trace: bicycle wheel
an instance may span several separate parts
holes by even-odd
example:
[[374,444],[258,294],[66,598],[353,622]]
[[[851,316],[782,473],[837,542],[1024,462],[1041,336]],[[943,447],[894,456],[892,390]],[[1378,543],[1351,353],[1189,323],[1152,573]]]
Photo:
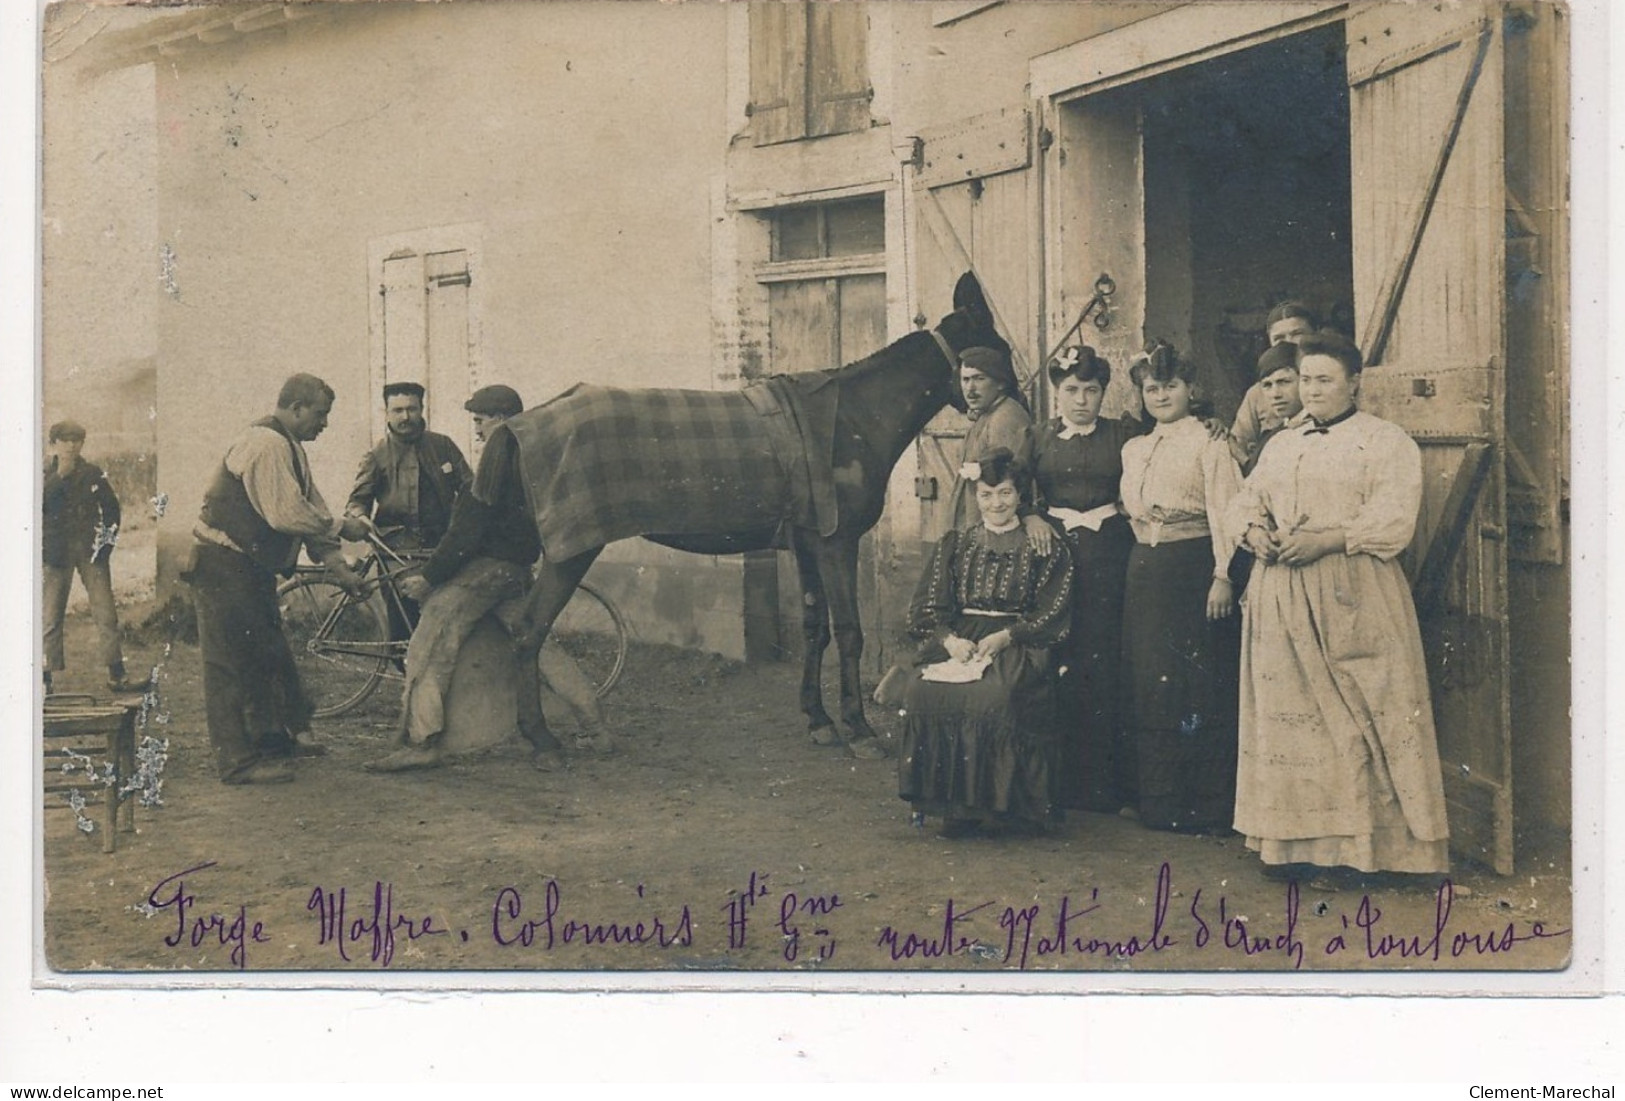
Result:
[[340,587],[320,576],[297,576],[279,587],[279,601],[284,627],[304,689],[318,717],[333,717],[357,708],[376,690],[384,675],[390,651],[388,633],[373,601],[350,601]]
[[627,651],[627,632],[620,612],[595,588],[582,583],[554,623],[547,645],[556,646],[573,659],[600,698],[608,694],[619,679],[624,669]]

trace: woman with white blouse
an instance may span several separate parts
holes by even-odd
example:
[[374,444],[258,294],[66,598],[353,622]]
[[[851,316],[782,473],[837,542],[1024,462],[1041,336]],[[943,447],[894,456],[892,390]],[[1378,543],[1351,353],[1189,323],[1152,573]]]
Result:
[[1226,525],[1258,558],[1245,601],[1241,677],[1240,743],[1235,827],[1268,866],[1293,874],[1306,865],[1373,872],[1436,873],[1448,871],[1448,833],[1439,757],[1419,628],[1411,592],[1397,558],[1413,537],[1422,498],[1420,450],[1401,427],[1356,409],[1362,366],[1359,350],[1339,333],[1321,331],[1299,342],[1299,393],[1307,419],[1273,438],[1226,515]]
[[1156,342],[1131,366],[1131,376],[1155,425],[1150,434],[1126,442],[1122,454],[1121,500],[1137,541],[1129,556],[1124,605],[1124,656],[1127,697],[1125,724],[1138,758],[1138,816],[1150,828],[1200,832],[1228,830],[1234,809],[1239,634],[1229,566],[1236,543],[1221,532],[1220,521],[1240,486],[1240,473],[1225,441],[1213,439],[1190,409],[1198,396],[1192,370],[1167,343]]

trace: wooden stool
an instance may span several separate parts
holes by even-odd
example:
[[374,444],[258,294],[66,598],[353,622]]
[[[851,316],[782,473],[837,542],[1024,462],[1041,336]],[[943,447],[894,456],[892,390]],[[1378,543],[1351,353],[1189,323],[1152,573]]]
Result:
[[44,705],[44,787],[47,808],[69,805],[63,800],[51,800],[52,795],[66,795],[70,790],[90,787],[75,774],[62,772],[62,764],[75,756],[88,757],[95,764],[111,763],[115,769],[116,782],[104,785],[103,852],[116,851],[116,832],[134,832],[134,798],[124,798],[120,816],[120,787],[135,774],[135,727],[141,699],[99,703],[93,697],[81,695],[47,695]]

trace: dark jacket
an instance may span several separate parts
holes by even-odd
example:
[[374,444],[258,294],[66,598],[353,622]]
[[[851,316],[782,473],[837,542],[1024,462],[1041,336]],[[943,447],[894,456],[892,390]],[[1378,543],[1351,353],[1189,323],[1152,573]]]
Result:
[[345,509],[349,515],[369,517],[381,528],[404,528],[403,538],[390,538],[391,546],[435,547],[447,533],[456,499],[470,487],[474,474],[457,444],[442,434],[426,431],[415,445],[405,445],[392,434],[386,434],[363,458]]
[[507,425],[499,425],[486,443],[472,488],[458,499],[449,530],[423,569],[423,576],[437,587],[453,577],[474,557],[489,557],[529,567],[541,556],[542,546],[534,515],[530,509],[519,464],[519,445]]
[[94,464],[81,460],[73,472],[65,476],[59,474],[57,460],[54,456],[45,470],[43,500],[42,548],[43,565],[64,568],[91,561],[104,562],[109,559],[121,520],[120,504],[103,471]]

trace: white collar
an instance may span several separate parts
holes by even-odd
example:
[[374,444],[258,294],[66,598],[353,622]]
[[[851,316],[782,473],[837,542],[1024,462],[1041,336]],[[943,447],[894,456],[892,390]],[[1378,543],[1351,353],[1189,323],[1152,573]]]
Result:
[[1098,417],[1086,427],[1078,427],[1062,417],[1058,419],[1062,427],[1058,433],[1058,439],[1065,440],[1077,437],[1085,437],[1092,436],[1099,426],[1100,421]]
[[1018,516],[1013,518],[1007,526],[995,528],[983,518],[983,527],[989,532],[995,534],[1007,534],[1016,530],[1021,526],[1021,518]]
[[1151,435],[1168,435],[1174,433],[1187,431],[1189,425],[1196,425],[1200,426],[1200,422],[1190,413],[1178,420],[1171,423],[1155,422]]

